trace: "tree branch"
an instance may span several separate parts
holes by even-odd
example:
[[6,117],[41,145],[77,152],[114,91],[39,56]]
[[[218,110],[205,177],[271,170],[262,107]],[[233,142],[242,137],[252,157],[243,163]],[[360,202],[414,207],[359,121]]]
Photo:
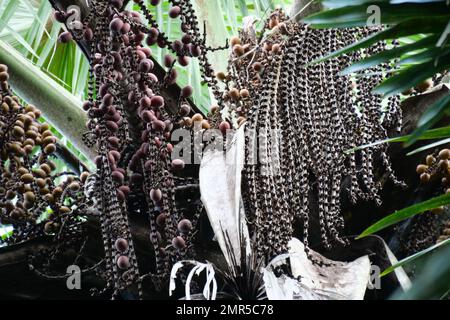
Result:
[[318,4],[317,0],[296,0],[296,2],[292,5],[290,15],[292,17],[296,17],[296,21],[299,21],[305,17],[323,10],[323,5],[319,2]]

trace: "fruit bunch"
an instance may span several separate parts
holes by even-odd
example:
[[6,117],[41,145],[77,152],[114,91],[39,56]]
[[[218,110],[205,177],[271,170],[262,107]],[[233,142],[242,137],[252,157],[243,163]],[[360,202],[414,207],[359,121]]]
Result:
[[37,108],[31,105],[23,106],[18,98],[11,91],[7,81],[9,77],[7,66],[0,64],[0,74],[1,84],[0,99],[1,103],[0,112],[0,223],[14,226],[12,236],[6,239],[6,243],[16,243],[31,239],[41,235],[53,235],[58,234],[62,237],[77,230],[78,226],[76,219],[76,214],[83,215],[84,194],[80,191],[89,174],[84,173],[79,177],[69,172],[57,172],[54,160],[57,147],[57,140],[52,133],[48,124],[38,121],[42,113]]
[[389,99],[386,110],[381,107],[382,97],[371,92],[382,81],[383,70],[391,69],[390,65],[381,65],[367,72],[361,72],[356,76],[339,76],[339,71],[366,55],[380,52],[387,44],[383,42],[378,43],[366,50],[316,64],[307,65],[312,61],[377,31],[377,28],[366,28],[317,30],[292,20],[280,10],[276,10],[268,17],[260,34],[250,25],[243,29],[238,36],[231,39],[229,66],[227,72],[217,74],[218,80],[223,82],[226,89],[223,95],[223,102],[218,111],[212,113],[210,123],[224,131],[229,128],[237,128],[246,122],[246,156],[243,177],[246,213],[250,220],[251,230],[256,239],[254,244],[259,256],[266,261],[287,250],[287,244],[293,235],[295,220],[303,221],[303,240],[308,247],[310,217],[317,215],[323,244],[328,247],[337,242],[344,243],[342,237],[344,221],[340,211],[341,191],[344,181],[349,181],[348,194],[353,203],[360,199],[373,200],[380,205],[379,193],[381,186],[376,180],[373,163],[377,158],[381,160],[388,175],[397,185],[404,185],[395,177],[384,145],[347,154],[346,151],[355,147],[386,138],[388,130],[399,130],[401,126],[401,112],[398,95]]

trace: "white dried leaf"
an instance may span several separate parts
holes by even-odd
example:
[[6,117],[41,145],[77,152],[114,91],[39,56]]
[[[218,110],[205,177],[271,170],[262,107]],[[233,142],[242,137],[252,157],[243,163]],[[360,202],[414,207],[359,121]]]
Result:
[[[247,249],[247,254],[250,254],[250,244],[241,195],[241,173],[243,168],[245,151],[244,147],[245,143],[244,126],[241,126],[236,132],[231,143],[226,153],[220,150],[207,150],[204,155],[200,167],[200,185],[201,199],[205,207],[210,222],[220,247],[230,267],[234,259],[239,266],[241,259],[241,240],[245,241]],[[226,234],[229,238],[232,251],[229,252],[226,241],[225,236]],[[245,239],[240,239],[242,235]]]
[[[304,250],[304,245],[297,239],[293,238],[289,243],[289,254],[280,255],[270,262],[268,266],[263,269],[267,296],[271,299],[326,300],[362,300],[369,282],[371,266],[368,256],[363,256],[350,263],[329,260],[321,255],[311,250],[310,253],[315,261],[320,261],[324,263],[321,266],[313,263],[307,256]],[[275,266],[284,263],[285,259],[290,259],[291,269],[294,278],[290,278],[286,276],[276,278],[272,271]]]

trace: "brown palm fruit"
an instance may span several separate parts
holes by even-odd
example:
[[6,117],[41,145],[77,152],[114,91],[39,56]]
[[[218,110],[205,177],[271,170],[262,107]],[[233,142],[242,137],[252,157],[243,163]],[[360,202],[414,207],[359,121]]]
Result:
[[229,91],[229,95],[232,99],[236,101],[240,99],[240,91],[236,88],[234,88]]
[[235,55],[239,57],[245,54],[245,50],[242,45],[236,44],[238,45],[233,46],[233,52]]
[[433,86],[433,82],[432,79],[427,79],[427,80],[423,82],[416,86],[416,90],[421,93],[425,92]]
[[231,46],[234,47],[236,45],[240,45],[241,43],[241,41],[239,37],[235,36],[231,38],[230,41]]

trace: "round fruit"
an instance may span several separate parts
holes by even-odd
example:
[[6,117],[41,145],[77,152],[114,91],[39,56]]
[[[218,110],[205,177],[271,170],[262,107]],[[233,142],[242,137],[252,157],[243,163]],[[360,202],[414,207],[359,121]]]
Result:
[[118,265],[119,269],[124,270],[128,269],[130,267],[130,263],[128,257],[126,256],[120,256],[117,260],[117,267]]
[[178,236],[172,239],[172,244],[176,249],[180,250],[185,248],[186,246],[185,240],[180,236]]
[[187,219],[182,219],[178,224],[178,229],[181,233],[186,234],[188,234],[192,229],[192,225],[191,221]]
[[128,241],[122,238],[118,238],[115,243],[115,248],[120,252],[126,252],[124,251],[128,250],[129,244],[128,246]]

